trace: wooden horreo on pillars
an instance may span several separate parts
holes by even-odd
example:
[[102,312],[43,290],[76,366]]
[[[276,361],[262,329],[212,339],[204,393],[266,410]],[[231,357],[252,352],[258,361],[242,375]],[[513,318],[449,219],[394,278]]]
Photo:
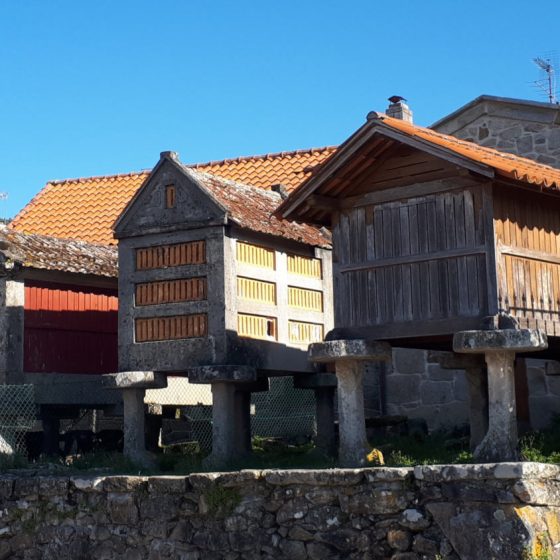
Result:
[[[337,149],[335,153],[283,203],[277,212],[281,217],[331,227],[333,235],[333,257],[335,329],[327,335],[328,340],[365,339],[387,341],[394,345],[451,351],[455,334],[471,330],[495,331],[496,341],[489,335],[467,347],[472,337],[455,338],[455,351],[485,354],[489,370],[490,416],[495,396],[495,345],[506,344],[507,375],[512,375],[514,354],[539,350],[543,357],[548,335],[550,343],[548,355],[554,354],[560,340],[560,171],[533,161],[480,146],[377,113],[370,113],[366,123]],[[497,336],[504,329],[539,330],[538,337],[530,333],[521,341]],[[487,445],[478,447],[480,458],[514,458],[515,448],[493,454]],[[508,384],[508,405],[515,410],[515,395]]]

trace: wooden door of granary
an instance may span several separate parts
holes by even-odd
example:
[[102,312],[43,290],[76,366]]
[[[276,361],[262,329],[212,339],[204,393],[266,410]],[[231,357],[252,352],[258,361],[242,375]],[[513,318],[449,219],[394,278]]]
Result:
[[[488,313],[488,248],[484,204],[485,193],[481,186],[453,190],[360,206],[341,212],[335,217],[333,231],[335,290],[335,323],[338,328],[385,327],[379,334],[391,336],[385,328],[389,325],[409,323],[408,334],[432,334],[453,332],[451,321],[458,326],[457,318],[478,318]],[[399,327],[398,334],[407,334]]]
[[118,302],[116,290],[33,281],[26,281],[25,289],[24,342],[24,368],[25,372],[103,374],[117,371],[117,320]]

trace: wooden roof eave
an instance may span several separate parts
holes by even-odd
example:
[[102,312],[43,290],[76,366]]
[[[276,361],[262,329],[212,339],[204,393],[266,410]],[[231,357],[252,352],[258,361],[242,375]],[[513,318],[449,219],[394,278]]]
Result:
[[368,117],[368,121],[344,143],[340,147],[336,153],[321,167],[317,173],[308,179],[278,208],[277,212],[285,219],[296,219],[320,225],[330,225],[330,214],[337,209],[336,204],[337,197],[327,197],[318,192],[322,186],[327,184],[337,171],[346,164],[359,149],[376,135],[381,135],[396,142],[407,145],[456,165],[480,176],[493,179],[495,175],[495,171],[493,167],[476,162],[449,149],[427,141],[396,130],[384,124],[382,120],[376,116]]

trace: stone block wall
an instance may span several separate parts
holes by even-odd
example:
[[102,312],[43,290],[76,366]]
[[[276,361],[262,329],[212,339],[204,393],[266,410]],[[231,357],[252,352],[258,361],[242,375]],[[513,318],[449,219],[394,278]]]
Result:
[[527,362],[527,377],[529,392],[529,407],[531,423],[531,427],[536,430],[540,430],[548,428],[555,415],[560,415],[560,364],[556,362],[528,359]]
[[386,407],[388,415],[404,415],[410,418],[421,418],[425,420],[430,431],[455,427],[464,425],[468,423],[468,392],[464,370],[449,370],[443,369],[436,363],[428,362],[428,352],[422,350],[395,348],[393,352],[393,367],[388,369],[386,377]]
[[118,476],[106,477],[85,477],[4,476],[0,478],[0,558],[7,559],[192,560],[249,560],[253,559],[326,560],[330,559],[455,560],[536,558],[541,551],[550,551],[548,558],[560,558],[560,467],[530,463],[504,463],[495,465],[439,466],[392,469],[387,468],[309,471],[248,471],[165,477]]

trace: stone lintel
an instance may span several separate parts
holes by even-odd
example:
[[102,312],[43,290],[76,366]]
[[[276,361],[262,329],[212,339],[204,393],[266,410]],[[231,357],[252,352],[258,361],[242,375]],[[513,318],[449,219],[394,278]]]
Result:
[[251,383],[257,381],[257,371],[254,367],[242,365],[208,365],[188,369],[188,376],[189,382],[194,384],[229,383]]
[[454,335],[453,344],[454,352],[463,353],[512,352],[512,353],[529,352],[543,350],[548,347],[547,337],[545,333],[539,330],[527,329],[498,329],[494,330],[487,330],[465,331],[459,332]]
[[332,373],[315,373],[313,374],[301,374],[293,376],[293,387],[299,389],[306,389],[337,388],[337,381],[336,374]]
[[438,351],[428,351],[428,362],[432,363],[436,363],[443,369],[462,370],[480,368],[485,367],[484,357],[476,354],[458,354],[454,352]]
[[116,389],[120,390],[133,389],[158,389],[167,387],[167,375],[151,371],[127,371],[114,374],[108,374],[102,375],[102,384],[105,389]]
[[269,391],[270,387],[269,378],[267,377],[259,377],[256,381],[250,382],[240,383],[236,388],[237,391],[250,392],[264,392]]
[[311,362],[320,363],[325,363],[344,360],[347,361],[379,361],[390,362],[392,358],[392,351],[391,347],[388,343],[361,339],[350,339],[348,340],[333,340],[320,343],[314,343],[309,345],[308,352],[308,358]]

